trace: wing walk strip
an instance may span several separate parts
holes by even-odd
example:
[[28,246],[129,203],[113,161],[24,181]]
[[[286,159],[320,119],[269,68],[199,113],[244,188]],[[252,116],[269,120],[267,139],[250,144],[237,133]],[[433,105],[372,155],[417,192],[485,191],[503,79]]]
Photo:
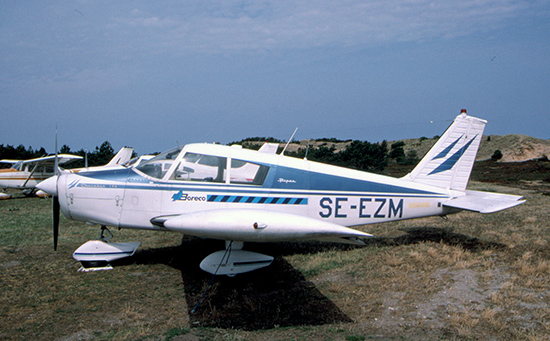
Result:
[[247,196],[241,196],[219,195],[208,195],[207,200],[209,202],[237,203],[267,204],[295,205],[308,205],[308,198],[277,197],[269,197]]

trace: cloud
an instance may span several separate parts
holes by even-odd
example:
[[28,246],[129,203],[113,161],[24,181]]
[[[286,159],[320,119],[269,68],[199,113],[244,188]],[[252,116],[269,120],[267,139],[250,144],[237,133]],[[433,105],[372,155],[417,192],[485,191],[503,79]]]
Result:
[[[211,52],[306,48],[324,46],[338,47],[363,46],[399,41],[420,41],[461,36],[495,29],[510,24],[514,17],[522,15],[530,9],[529,2],[523,1],[473,0],[455,1],[404,0],[390,1],[317,1],[305,2],[281,1],[249,5],[244,2],[210,2],[202,6],[196,4],[192,5],[175,6],[161,12],[150,10],[133,11],[133,17],[118,18],[120,23],[128,26],[155,29],[162,28],[166,31],[148,32],[157,35],[155,41],[161,46],[189,52]],[[147,33],[143,38],[150,38]]]

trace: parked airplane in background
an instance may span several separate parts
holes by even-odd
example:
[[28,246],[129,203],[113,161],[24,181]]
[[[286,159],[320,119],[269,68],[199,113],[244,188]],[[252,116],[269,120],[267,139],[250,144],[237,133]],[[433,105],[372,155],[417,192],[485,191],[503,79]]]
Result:
[[[192,144],[167,151],[135,167],[91,172],[65,173],[42,182],[38,187],[54,196],[54,248],[57,247],[59,206],[67,218],[100,225],[103,231],[107,226],[122,228],[177,232],[198,237],[226,240],[226,249],[207,256],[200,265],[202,269],[213,274],[233,275],[268,266],[274,257],[242,250],[243,242],[267,242],[315,240],[359,244],[371,234],[349,227],[368,224],[431,216],[443,216],[463,210],[491,213],[524,203],[521,196],[466,190],[486,121],[469,116],[463,111],[409,175],[402,178],[396,178],[354,170],[286,156],[244,149],[239,146],[225,146],[213,144]],[[102,240],[87,242],[74,252],[75,259],[84,262],[107,262],[133,254],[140,243],[108,243]]]
[[[54,175],[55,163],[56,156],[53,155],[44,157],[26,160],[0,160],[1,163],[7,163],[14,164],[10,169],[0,169],[0,187],[4,190],[8,188],[23,189],[26,195],[31,195],[36,193],[36,185],[42,181]],[[73,173],[81,171],[92,171],[109,168],[118,167],[130,160],[133,152],[133,148],[123,147],[119,151],[106,165],[65,170]],[[82,159],[83,157],[69,154],[60,154],[57,156],[59,165],[63,165],[73,161]],[[11,195],[3,192],[1,198],[6,199],[11,198]]]
[[[54,155],[38,158],[26,160],[8,160],[6,159],[0,160],[1,163],[8,163],[14,165],[8,169],[0,169],[0,187],[4,190],[8,188],[23,189],[26,194],[32,194],[34,191],[37,184],[46,179],[54,175],[54,167],[56,156]],[[83,159],[81,156],[66,154],[58,154],[58,164],[63,165],[75,160]],[[9,198],[12,196],[2,192],[4,198]]]

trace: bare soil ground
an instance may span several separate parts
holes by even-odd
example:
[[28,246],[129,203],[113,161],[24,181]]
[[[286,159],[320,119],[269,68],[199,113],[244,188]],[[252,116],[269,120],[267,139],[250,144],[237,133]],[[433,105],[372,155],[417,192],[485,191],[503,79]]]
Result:
[[[198,268],[199,261],[210,252],[223,248],[222,242],[182,237],[176,234],[115,230],[116,241],[141,241],[142,245],[135,256],[113,264],[115,270],[89,273],[76,272],[79,266],[70,255],[83,242],[97,237],[99,229],[62,218],[60,246],[56,253],[51,249],[50,200],[21,197],[0,201],[0,272],[0,339],[93,340],[115,339],[174,340],[314,339],[343,340],[386,339],[515,339],[547,340],[550,336],[550,180],[548,161],[535,161],[527,163],[476,163],[470,188],[524,195],[528,203],[509,210],[489,215],[461,212],[446,219],[430,218],[359,227],[374,235],[364,248],[317,242],[301,243],[246,244],[245,248],[275,256],[275,262],[268,268],[233,278],[219,277],[214,279],[200,306],[193,311],[212,277]],[[404,175],[409,169],[388,169],[391,174]]]

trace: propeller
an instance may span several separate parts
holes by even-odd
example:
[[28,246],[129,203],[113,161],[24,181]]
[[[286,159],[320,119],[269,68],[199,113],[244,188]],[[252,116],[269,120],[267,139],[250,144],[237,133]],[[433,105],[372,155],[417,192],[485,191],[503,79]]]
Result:
[[57,145],[57,128],[56,126],[55,143],[54,176],[51,177],[39,183],[36,188],[45,192],[52,196],[52,216],[53,234],[53,238],[54,250],[57,250],[57,246],[59,231],[60,206],[58,194],[58,183],[61,172],[59,165]]
[[57,249],[58,238],[59,232],[59,226],[60,210],[60,206],[59,201],[57,196],[53,196],[52,199],[53,226],[53,237],[54,251],[58,250]]
[[58,199],[57,186],[60,173],[58,157],[57,132],[57,127],[56,125],[55,146],[55,162],[54,166],[55,174],[55,195],[52,195],[52,214],[53,236],[54,251],[56,251],[57,247],[59,231],[60,205]]

